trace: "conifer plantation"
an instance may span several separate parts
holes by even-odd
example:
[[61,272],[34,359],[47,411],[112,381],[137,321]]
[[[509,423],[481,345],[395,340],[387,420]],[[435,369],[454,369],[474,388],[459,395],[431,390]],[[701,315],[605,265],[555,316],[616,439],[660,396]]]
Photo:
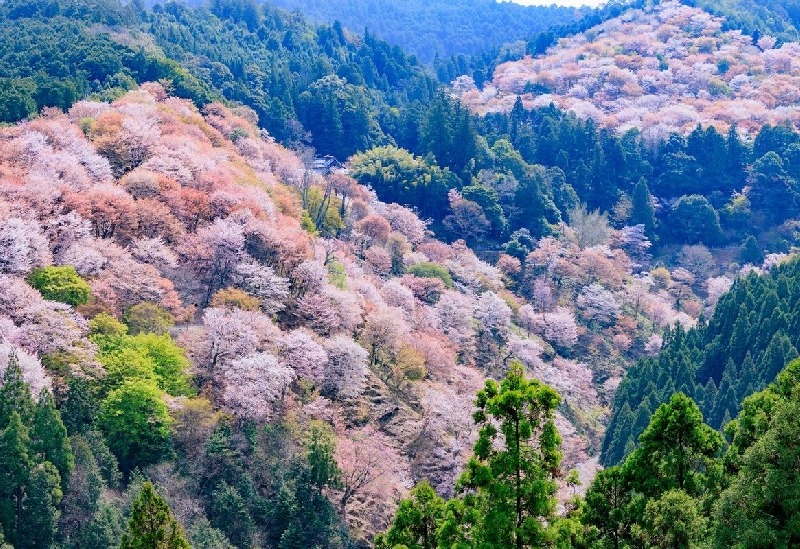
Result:
[[308,2],[301,0],[0,0],[0,549],[524,549],[787,548],[799,546],[800,282],[800,10],[793,0],[611,2],[599,8],[531,7],[489,0]]

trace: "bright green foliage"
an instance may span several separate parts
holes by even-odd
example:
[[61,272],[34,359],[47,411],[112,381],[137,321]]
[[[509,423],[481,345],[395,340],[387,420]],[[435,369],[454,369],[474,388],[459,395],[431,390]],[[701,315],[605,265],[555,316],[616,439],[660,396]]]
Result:
[[50,549],[56,536],[60,512],[58,508],[63,496],[61,488],[61,478],[55,466],[48,461],[44,461],[32,469],[26,487],[22,518],[20,522],[20,534],[15,545],[19,549]]
[[125,312],[124,321],[128,328],[128,334],[135,335],[142,333],[151,333],[161,335],[166,333],[170,327],[174,326],[175,322],[174,316],[158,305],[152,302],[142,302],[128,308]]
[[664,493],[659,499],[655,499],[648,502],[645,511],[642,526],[636,526],[634,536],[646,542],[647,547],[655,549],[689,549],[697,546],[697,542],[702,541],[706,532],[707,521],[699,511],[696,501],[682,490],[671,490]]
[[127,326],[120,322],[110,315],[106,313],[99,313],[89,322],[90,328],[89,334],[92,341],[104,349],[106,344],[112,343],[117,339],[127,334],[128,330]]
[[421,278],[440,278],[447,289],[453,289],[453,281],[449,272],[446,268],[434,263],[423,262],[411,266],[407,270],[408,273]]
[[558,449],[561,440],[552,420],[559,401],[558,393],[537,380],[526,380],[520,362],[513,362],[502,384],[489,379],[477,396],[474,420],[480,428],[474,454],[457,484],[457,490],[464,494],[465,508],[474,507],[481,517],[470,526],[470,534],[481,547],[538,547],[548,538],[541,520],[552,515],[555,505],[554,495],[556,488],[554,477],[558,472],[561,455]]
[[172,395],[187,395],[193,393],[186,371],[189,365],[183,349],[177,346],[168,334],[159,335],[153,334],[140,334],[131,338],[125,342],[132,350],[149,359],[160,388]]
[[445,514],[445,502],[434,490],[428,481],[422,481],[411,490],[410,497],[400,502],[392,527],[383,535],[376,538],[375,545],[376,549],[391,549],[401,546],[411,549],[435,549],[439,546],[437,530]]
[[144,380],[129,380],[111,392],[102,403],[97,422],[103,432],[109,447],[119,460],[120,467],[126,474],[138,466],[144,466],[155,463],[168,456],[170,451],[170,419],[166,405],[161,397],[161,391],[154,383]]
[[78,275],[73,266],[66,265],[64,266],[50,266],[34,270],[28,277],[28,282],[41,293],[45,299],[62,302],[74,306],[81,305],[88,302],[91,292],[90,285]]
[[61,478],[65,480],[69,479],[74,463],[74,459],[66,428],[59,413],[56,409],[51,393],[43,388],[35,409],[33,425],[31,432],[32,447],[38,460],[50,462],[56,467]]
[[120,549],[190,549],[190,545],[185,538],[181,527],[173,517],[170,508],[156,492],[151,482],[145,482],[138,498],[133,503],[129,524],[128,533],[123,535]]
[[351,160],[351,174],[359,183],[372,186],[381,200],[388,203],[395,202],[419,208],[421,216],[443,219],[448,212],[448,204],[447,193],[449,189],[459,186],[459,179],[450,170],[444,170],[424,159],[413,155],[406,150],[390,146],[383,146],[355,155]]
[[140,333],[128,336],[126,327],[108,315],[99,314],[90,323],[91,328],[90,339],[101,349],[98,358],[108,372],[104,382],[107,388],[115,388],[125,380],[136,379],[153,381],[164,391],[174,396],[192,394],[193,390],[186,372],[188,365],[184,350],[177,346],[168,334]]

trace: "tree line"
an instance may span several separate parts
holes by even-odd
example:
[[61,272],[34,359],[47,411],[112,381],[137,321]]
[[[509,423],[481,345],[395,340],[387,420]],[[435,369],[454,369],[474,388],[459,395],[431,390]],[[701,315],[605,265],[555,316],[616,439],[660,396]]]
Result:
[[730,291],[721,297],[711,318],[686,332],[678,325],[666,334],[660,354],[655,358],[644,358],[630,368],[616,391],[611,419],[603,445],[601,461],[609,466],[618,463],[635,450],[637,437],[644,431],[651,413],[678,390],[696,401],[710,425],[716,429],[723,428],[741,409],[742,400],[771,383],[788,362],[797,357],[800,331],[800,288],[798,281],[800,262],[796,259],[772,268],[769,273],[759,277],[753,273],[737,279]]

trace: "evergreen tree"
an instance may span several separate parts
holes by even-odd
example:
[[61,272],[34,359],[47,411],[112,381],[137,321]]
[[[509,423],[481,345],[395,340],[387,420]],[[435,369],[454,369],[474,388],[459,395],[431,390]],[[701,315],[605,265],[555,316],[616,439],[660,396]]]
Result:
[[409,499],[401,501],[391,528],[384,534],[377,537],[375,544],[376,549],[391,549],[400,545],[404,546],[408,549],[435,549],[439,547],[437,531],[445,513],[445,502],[435,491],[428,481],[423,481],[415,486],[411,491]]
[[88,525],[80,533],[76,544],[83,549],[106,549],[114,547],[119,547],[120,542],[125,529],[124,520],[118,508],[107,501],[101,500]]
[[23,375],[15,350],[9,354],[6,369],[0,387],[0,429],[4,428],[9,422],[11,415],[15,412],[19,415],[22,422],[27,425],[33,417],[34,404],[31,397],[29,384],[24,381]]
[[23,423],[19,414],[15,410],[11,415],[5,429],[0,431],[0,524],[8,539],[14,546],[22,538],[20,529],[23,507],[24,490],[29,478],[31,462],[31,443],[27,428]]
[[52,463],[44,461],[32,469],[26,486],[20,523],[20,533],[15,544],[16,549],[50,549],[56,536],[60,512],[58,508],[63,496],[61,488],[61,479],[58,471]]
[[67,431],[55,406],[51,393],[47,389],[42,389],[35,409],[33,427],[31,433],[31,437],[33,444],[33,449],[39,459],[52,463],[57,469],[61,479],[68,480],[73,467],[74,460],[69,439],[67,435]]
[[247,507],[245,500],[236,488],[223,481],[212,494],[212,507],[210,516],[212,520],[212,524],[224,532],[230,541],[239,547],[250,547],[255,530],[255,525]]
[[558,447],[560,439],[552,419],[559,401],[557,393],[539,381],[525,379],[521,363],[515,361],[511,365],[505,379],[500,384],[490,379],[477,396],[474,420],[480,428],[474,454],[457,484],[457,490],[464,494],[464,504],[467,509],[475,509],[480,517],[477,523],[471,525],[473,535],[479,546],[487,548],[532,547],[540,546],[547,536],[541,519],[553,516],[555,487],[554,476],[557,472],[561,457]]
[[668,404],[662,404],[653,415],[650,423],[640,438],[640,446],[624,465],[631,477],[637,490],[649,497],[657,497],[668,490],[680,489],[692,496],[702,494],[706,487],[707,476],[716,466],[714,457],[722,446],[722,438],[719,433],[704,423],[702,414],[693,401],[686,394],[674,394]]
[[609,540],[613,549],[619,549],[624,541],[629,537],[631,524],[627,512],[627,507],[631,501],[632,495],[621,467],[613,466],[599,472],[586,494],[586,505],[582,521],[586,524],[597,527],[602,537]]
[[632,208],[630,222],[631,226],[640,224],[644,225],[646,235],[653,241],[656,236],[656,226],[655,211],[653,207],[651,195],[646,181],[642,176],[633,189],[632,199]]
[[764,259],[764,255],[758,242],[754,236],[750,235],[745,240],[740,249],[739,258],[741,263],[746,264],[761,265]]
[[[757,415],[744,414],[731,432],[744,428],[753,420],[757,420],[761,427],[751,432],[752,443],[741,456],[741,468],[731,484],[721,495],[715,509],[715,524],[714,547],[720,548],[733,547],[794,547],[800,544],[800,528],[797,521],[800,516],[800,470],[797,465],[800,458],[800,440],[797,429],[797,419],[800,415],[800,391],[795,387],[787,397],[776,399],[774,389],[767,409],[762,408]],[[764,412],[768,412],[772,417],[765,422]],[[751,398],[750,405],[758,401]]]
[[127,533],[123,534],[120,549],[191,549],[189,544],[185,538],[181,527],[173,517],[170,508],[156,492],[151,482],[145,482],[142,486],[141,492],[133,504]]
[[99,404],[94,394],[92,386],[86,378],[82,376],[72,376],[68,382],[68,391],[66,399],[61,405],[60,411],[62,419],[70,435],[84,433],[91,425],[96,415]]

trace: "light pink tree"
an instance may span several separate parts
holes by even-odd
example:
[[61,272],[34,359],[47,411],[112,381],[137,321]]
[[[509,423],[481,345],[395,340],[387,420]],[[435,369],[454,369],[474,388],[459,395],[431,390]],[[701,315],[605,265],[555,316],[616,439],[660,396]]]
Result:
[[227,363],[220,371],[223,386],[222,399],[226,407],[237,416],[263,421],[271,417],[277,404],[282,400],[289,386],[296,376],[293,369],[282,364],[278,358],[268,353],[262,352],[236,358]]
[[590,322],[596,322],[602,324],[612,324],[616,319],[619,313],[619,306],[613,294],[598,284],[591,284],[583,289],[577,298],[576,303],[583,318]]
[[203,313],[203,324],[206,331],[204,346],[200,353],[202,367],[207,368],[213,371],[218,365],[228,362],[236,358],[252,354],[264,348],[266,344],[279,337],[279,330],[265,314],[237,309],[208,308]]
[[262,310],[270,315],[276,313],[284,308],[285,302],[289,295],[289,280],[278,276],[271,267],[254,263],[240,263],[235,269],[235,278],[239,286],[249,294],[260,299]]
[[322,381],[324,377],[328,356],[324,346],[318,342],[310,331],[303,329],[296,329],[280,337],[278,341],[279,355],[284,365],[292,368],[298,376],[318,383]]
[[366,350],[348,337],[342,335],[338,335],[324,342],[328,357],[328,362],[325,369],[325,375],[322,387],[324,394],[341,398],[348,398],[357,396],[363,391],[367,372],[367,366],[368,354]]
[[42,233],[41,227],[35,220],[12,217],[0,221],[0,272],[11,274],[25,275],[29,273],[31,269],[51,264],[52,259],[47,238]]

